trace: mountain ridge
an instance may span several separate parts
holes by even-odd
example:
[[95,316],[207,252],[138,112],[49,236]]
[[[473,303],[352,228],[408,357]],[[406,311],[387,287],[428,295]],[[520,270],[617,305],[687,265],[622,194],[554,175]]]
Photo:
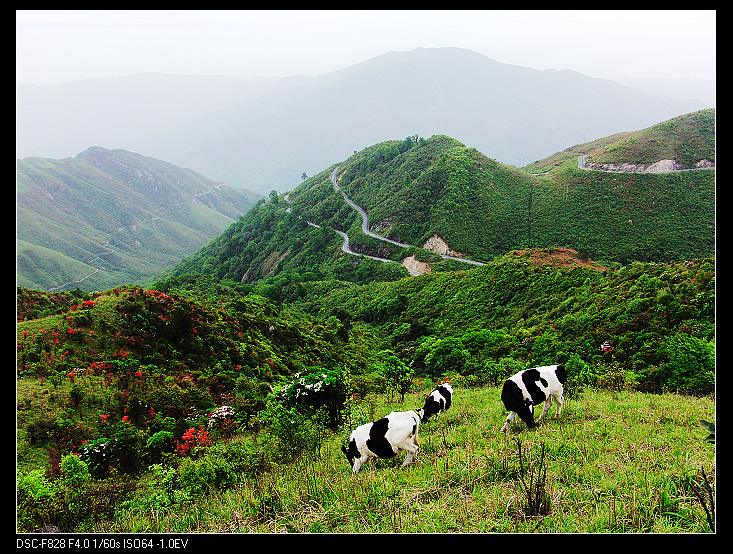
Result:
[[[94,146],[80,152],[77,156],[58,160],[36,157],[18,159],[18,188],[17,197],[18,281],[26,286],[55,289],[85,280],[85,287],[98,288],[151,277],[189,251],[193,250],[246,211],[255,202],[253,194],[234,190],[185,168],[125,150],[110,150]],[[82,275],[68,259],[75,260],[98,271],[90,271]],[[59,271],[41,271],[55,266]],[[49,253],[56,250],[62,258]]]

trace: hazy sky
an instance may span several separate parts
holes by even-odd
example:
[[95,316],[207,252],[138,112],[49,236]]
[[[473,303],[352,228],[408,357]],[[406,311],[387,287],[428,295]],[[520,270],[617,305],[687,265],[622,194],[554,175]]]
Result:
[[420,47],[454,46],[474,50],[498,61],[540,69],[570,69],[595,77],[613,78],[621,76],[641,77],[715,79],[715,10],[702,11],[91,11],[39,11],[17,10],[16,81],[27,83],[45,84],[95,77],[107,77],[149,72],[197,75],[228,75],[240,77],[304,75],[313,76],[340,69],[390,51],[405,51]]

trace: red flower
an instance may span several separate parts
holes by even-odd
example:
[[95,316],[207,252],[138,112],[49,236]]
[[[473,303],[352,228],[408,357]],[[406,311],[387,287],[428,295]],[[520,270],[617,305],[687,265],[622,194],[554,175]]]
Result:
[[91,300],[87,300],[83,302],[83,306],[86,308],[93,307],[95,304],[95,302]]
[[78,307],[78,305],[72,305],[70,309],[73,311],[76,311]]
[[74,328],[70,327],[67,332],[67,334],[72,335],[77,331]]
[[122,421],[126,423],[129,423],[129,417],[130,416],[126,415],[122,417]]
[[110,416],[109,414],[100,414],[99,417],[102,422],[107,423]]
[[176,452],[181,456],[186,456],[195,446],[207,446],[211,445],[211,441],[208,437],[208,432],[200,425],[198,429],[191,427],[182,435],[181,440],[176,443]]
[[135,371],[135,375],[139,378],[142,378],[142,373],[141,371],[137,371],[136,373]]
[[59,335],[57,330],[53,330],[54,344],[58,345],[59,343]]

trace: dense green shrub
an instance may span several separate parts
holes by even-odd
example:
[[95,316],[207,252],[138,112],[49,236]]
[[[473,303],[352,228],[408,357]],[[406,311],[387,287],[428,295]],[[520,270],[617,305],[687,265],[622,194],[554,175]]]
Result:
[[178,469],[179,480],[181,489],[193,498],[201,496],[210,490],[222,488],[233,485],[237,480],[236,473],[231,463],[217,451],[210,451],[196,459],[188,458],[183,459]]
[[596,372],[597,368],[586,362],[577,354],[572,353],[565,364],[567,379],[566,386],[571,389],[581,389],[587,386],[594,386],[599,376]]
[[349,381],[350,389],[362,399],[371,394],[382,394],[387,388],[387,379],[384,374],[376,372],[370,372],[370,373],[350,375]]
[[[286,407],[279,396],[271,395],[268,399],[266,408],[258,416],[259,420],[264,424],[275,441],[273,448],[277,455],[277,460],[289,463],[302,454],[312,456],[318,455],[325,435],[326,414],[322,409],[309,416],[305,415],[295,407]],[[339,417],[344,417],[342,412]]]
[[443,376],[447,372],[463,373],[468,366],[470,358],[470,354],[464,347],[459,337],[447,337],[442,339],[438,339],[426,344],[424,343],[423,347],[428,349],[427,353],[424,358],[425,367],[429,375],[433,377]]
[[307,368],[308,372],[304,375],[296,374],[295,379],[280,389],[277,396],[283,407],[294,408],[306,415],[313,415],[322,410],[326,417],[326,423],[333,431],[343,422],[341,413],[348,394],[347,376],[343,369],[328,369],[316,366]]
[[665,374],[664,386],[665,390],[701,395],[708,394],[714,391],[715,385],[715,346],[714,342],[681,333],[677,333],[669,337],[666,347],[666,351],[669,357],[669,362],[661,369]]
[[62,483],[67,487],[77,490],[81,490],[86,487],[91,478],[90,470],[86,462],[80,459],[80,457],[73,454],[70,454],[63,457],[60,464]]
[[511,357],[503,357],[497,360],[489,359],[485,360],[478,369],[476,374],[478,375],[484,384],[495,386],[502,384],[506,379],[514,374],[527,368],[525,364]]
[[171,431],[162,430],[155,433],[147,439],[146,445],[147,459],[149,463],[156,463],[161,461],[164,453],[173,451],[174,435]]

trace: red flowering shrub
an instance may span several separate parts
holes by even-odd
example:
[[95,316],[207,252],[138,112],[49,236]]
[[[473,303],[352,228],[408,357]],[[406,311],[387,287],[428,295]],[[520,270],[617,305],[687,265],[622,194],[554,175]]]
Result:
[[126,415],[122,417],[122,421],[126,423],[129,423],[129,417],[130,416]]
[[109,419],[110,415],[108,414],[100,414],[99,416],[100,420],[104,423],[107,423]]
[[91,300],[87,300],[83,302],[83,307],[85,308],[89,308],[94,306],[95,304],[95,302]]
[[191,427],[182,435],[181,440],[176,442],[176,452],[181,456],[187,456],[194,448],[199,446],[204,447],[211,445],[211,441],[208,436],[208,432],[200,425],[198,429]]
[[139,371],[135,372],[135,376],[141,379],[142,377],[142,372],[138,370]]
[[101,361],[96,361],[91,363],[88,367],[88,369],[93,371],[96,374],[101,371],[111,369],[112,365],[108,363]]

